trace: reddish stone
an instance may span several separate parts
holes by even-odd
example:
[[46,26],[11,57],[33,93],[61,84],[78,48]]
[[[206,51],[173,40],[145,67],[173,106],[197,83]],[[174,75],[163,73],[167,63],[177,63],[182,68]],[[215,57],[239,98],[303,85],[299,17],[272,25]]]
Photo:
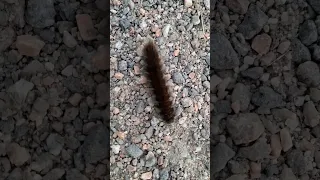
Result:
[[103,45],[99,47],[95,55],[92,57],[92,61],[95,67],[100,70],[105,70],[109,69],[110,60],[109,59],[109,55],[108,51],[107,46]]
[[97,35],[97,31],[94,27],[92,19],[89,14],[80,14],[76,16],[77,25],[80,32],[80,34],[83,40],[86,41],[94,40],[95,39]]
[[268,53],[272,42],[272,38],[267,34],[261,34],[263,35],[258,35],[254,38],[251,46],[252,48],[253,49],[258,53],[262,55],[266,54]]
[[33,57],[38,56],[42,48],[44,47],[45,43],[41,40],[35,36],[27,35],[22,35],[17,37],[16,46],[18,50],[21,55],[29,56]]

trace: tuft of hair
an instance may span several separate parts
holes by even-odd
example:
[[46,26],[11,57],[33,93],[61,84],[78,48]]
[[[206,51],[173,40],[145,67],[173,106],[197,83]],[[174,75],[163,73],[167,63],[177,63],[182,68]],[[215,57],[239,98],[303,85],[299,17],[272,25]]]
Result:
[[169,87],[167,86],[166,81],[164,77],[164,73],[162,69],[162,62],[160,56],[159,56],[157,48],[154,42],[151,38],[148,38],[143,48],[143,54],[146,64],[146,72],[148,73],[148,77],[154,92],[156,100],[157,100],[160,111],[164,121],[169,123],[173,122],[174,118],[174,111],[169,91]]

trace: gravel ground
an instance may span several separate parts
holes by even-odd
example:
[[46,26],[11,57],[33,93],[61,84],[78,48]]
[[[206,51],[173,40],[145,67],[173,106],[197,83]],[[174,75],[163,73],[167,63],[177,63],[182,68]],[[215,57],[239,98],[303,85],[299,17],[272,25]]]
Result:
[[27,0],[0,0],[0,7],[0,159],[0,180],[57,180],[61,179],[72,180],[107,179],[109,159],[109,134],[107,128],[109,107],[107,106],[109,98],[108,93],[109,87],[107,70],[109,66],[106,44],[107,40],[107,3],[103,0]]
[[[210,131],[209,127],[210,113],[210,100],[209,93],[210,89],[209,66],[209,18],[210,8],[209,1],[188,1],[184,3],[180,1],[161,1],[153,0],[147,1],[129,0],[124,2],[115,0],[111,2],[110,66],[111,88],[111,100],[110,105],[111,121],[110,125],[111,131],[110,174],[113,179],[159,179],[163,180],[180,179],[199,179],[204,180],[209,179],[209,141]],[[144,69],[144,63],[140,56],[142,43],[147,36],[152,36],[157,45],[166,67],[164,71],[174,98],[174,104],[177,114],[175,122],[169,125],[164,123],[158,113],[152,92],[148,83]]]
[[211,102],[213,119],[211,129],[211,157],[212,162],[210,170],[214,179],[241,180],[251,179],[272,180],[320,180],[320,126],[319,122],[320,100],[320,73],[318,65],[320,61],[320,47],[318,43],[320,36],[320,5],[318,0],[214,0],[211,18],[211,66],[210,76],[211,82]]

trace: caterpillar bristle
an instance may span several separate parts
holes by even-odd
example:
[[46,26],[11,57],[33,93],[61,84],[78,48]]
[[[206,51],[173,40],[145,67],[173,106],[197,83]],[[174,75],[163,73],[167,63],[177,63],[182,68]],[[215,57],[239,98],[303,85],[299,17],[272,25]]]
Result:
[[164,73],[162,69],[162,65],[160,55],[159,57],[158,51],[153,40],[148,39],[150,40],[145,43],[145,44],[143,48],[143,54],[146,64],[146,71],[148,75],[149,81],[153,89],[154,94],[156,99],[158,103],[159,108],[164,121],[168,123],[170,123],[174,121],[174,110],[172,106],[172,102],[170,98],[169,89],[166,83],[166,81],[164,77]]

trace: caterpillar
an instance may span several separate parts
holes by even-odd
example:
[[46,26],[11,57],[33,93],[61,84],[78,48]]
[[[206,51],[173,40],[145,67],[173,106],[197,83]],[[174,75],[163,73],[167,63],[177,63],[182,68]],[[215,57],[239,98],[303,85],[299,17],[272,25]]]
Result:
[[164,77],[164,73],[162,69],[161,59],[158,53],[157,47],[156,46],[153,40],[149,38],[146,43],[145,43],[142,51],[146,65],[146,70],[148,77],[149,80],[156,98],[156,100],[158,103],[158,108],[159,108],[164,121],[168,123],[170,123],[174,121],[174,111],[172,102],[170,98],[169,89],[166,83],[166,81]]

